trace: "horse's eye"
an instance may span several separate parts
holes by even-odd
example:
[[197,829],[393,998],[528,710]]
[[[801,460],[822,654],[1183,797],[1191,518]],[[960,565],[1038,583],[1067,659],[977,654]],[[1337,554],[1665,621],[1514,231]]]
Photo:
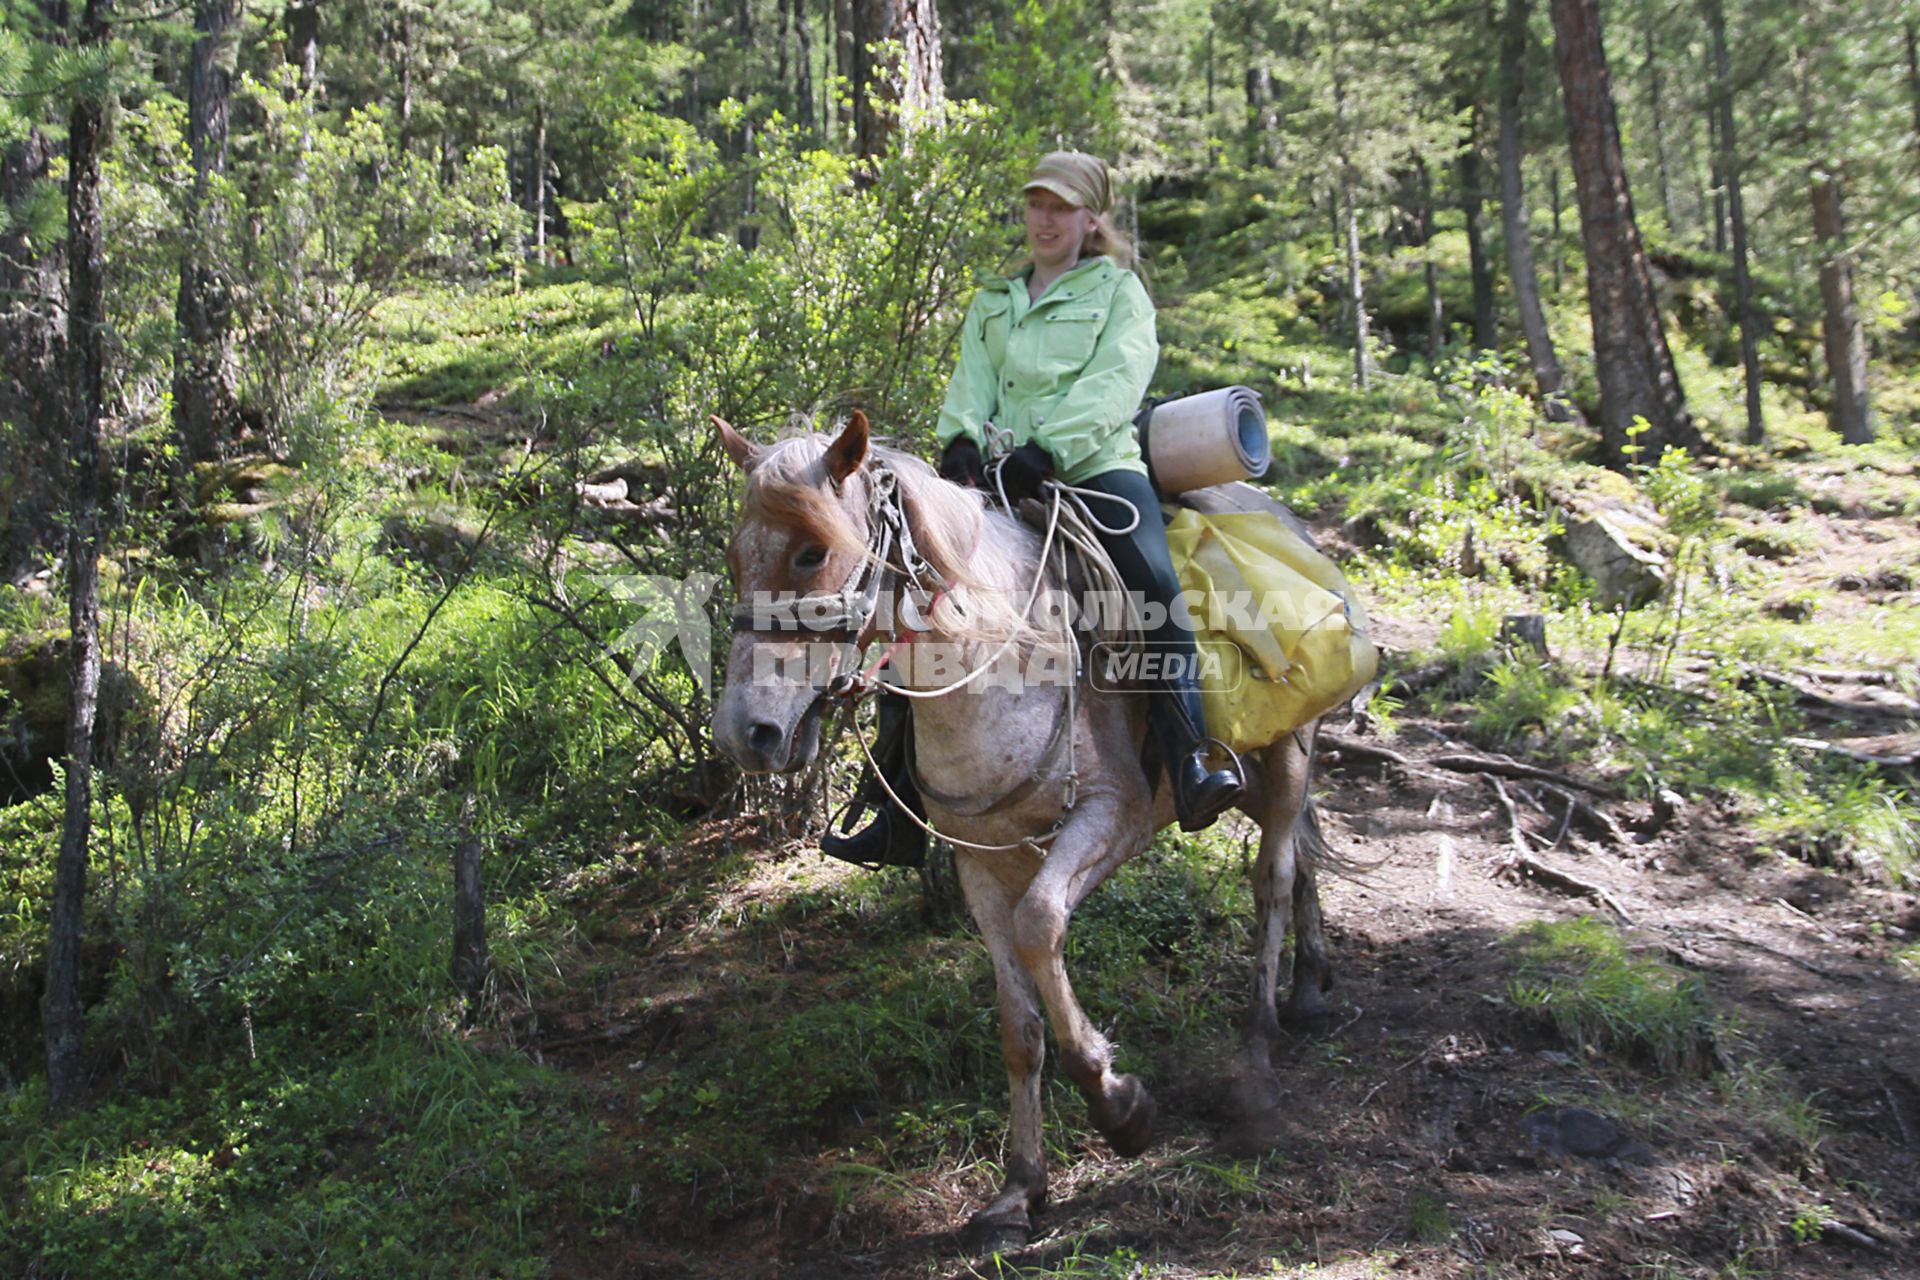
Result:
[[793,563],[796,568],[803,570],[817,569],[826,561],[827,550],[822,544],[807,544],[797,551],[793,558]]

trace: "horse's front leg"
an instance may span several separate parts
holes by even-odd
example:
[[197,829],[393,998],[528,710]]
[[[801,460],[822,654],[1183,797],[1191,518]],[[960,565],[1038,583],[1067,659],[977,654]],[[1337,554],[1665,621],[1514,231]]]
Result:
[[1113,1073],[1111,1046],[1090,1021],[1076,999],[1065,969],[1064,944],[1071,913],[1122,861],[1142,849],[1151,833],[1145,812],[1127,814],[1120,803],[1093,801],[1084,804],[1061,830],[1036,877],[1013,912],[1013,932],[1018,958],[1037,986],[1056,1034],[1063,1070],[1088,1100],[1090,1119],[1119,1155],[1140,1155],[1152,1143],[1155,1108],[1152,1097],[1138,1077]]
[[1043,1020],[1037,990],[1015,954],[1012,900],[1005,887],[974,856],[963,850],[955,860],[963,894],[988,946],[995,972],[1003,1055],[1009,1078],[1010,1108],[1005,1164],[1006,1180],[996,1199],[971,1217],[964,1237],[975,1252],[1005,1251],[1023,1246],[1031,1236],[1031,1215],[1043,1206],[1047,1181],[1042,1133],[1041,1083],[1045,1049]]

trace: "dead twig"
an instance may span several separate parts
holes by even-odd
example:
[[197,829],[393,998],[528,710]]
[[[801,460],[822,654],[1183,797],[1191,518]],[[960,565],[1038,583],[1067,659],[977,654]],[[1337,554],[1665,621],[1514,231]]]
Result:
[[1622,924],[1633,925],[1633,918],[1606,888],[1555,868],[1533,856],[1515,806],[1503,783],[1496,776],[1488,779],[1507,817],[1513,853],[1495,865],[1494,875],[1528,879],[1561,892],[1595,901],[1612,913]]
[[1577,815],[1606,843],[1618,847],[1631,847],[1632,839],[1612,816],[1564,788],[1541,780],[1538,784],[1543,790],[1559,799],[1568,806],[1568,821]]
[[1776,897],[1774,902],[1797,919],[1811,927],[1821,940],[1831,943],[1836,943],[1840,940],[1816,918],[1784,899]]
[[1485,775],[1549,783],[1564,788],[1576,789],[1610,799],[1618,798],[1610,789],[1557,772],[1505,758],[1456,751],[1425,758],[1411,757],[1393,750],[1323,732],[1317,737],[1321,747],[1365,759],[1371,759],[1407,768],[1433,767],[1455,772]]
[[1894,1093],[1883,1080],[1881,1087],[1905,1144],[1909,1147],[1914,1146],[1914,1135]]

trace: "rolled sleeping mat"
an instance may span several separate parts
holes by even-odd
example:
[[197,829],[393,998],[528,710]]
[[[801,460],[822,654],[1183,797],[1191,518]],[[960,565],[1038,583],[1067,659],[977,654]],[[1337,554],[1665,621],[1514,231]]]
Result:
[[1271,447],[1259,394],[1244,386],[1233,386],[1165,402],[1140,416],[1140,440],[1152,482],[1160,493],[1168,496],[1220,484],[1257,478],[1265,474],[1271,460]]

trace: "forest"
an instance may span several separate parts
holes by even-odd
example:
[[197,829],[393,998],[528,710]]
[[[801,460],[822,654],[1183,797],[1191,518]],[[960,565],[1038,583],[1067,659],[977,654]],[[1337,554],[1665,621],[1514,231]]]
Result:
[[[1892,0],[255,0],[0,0],[0,1272],[24,1277],[801,1276],[1891,1276],[1920,1259],[1920,14]],[[970,1252],[957,1229],[1006,1175],[1006,1089],[990,965],[942,850],[917,874],[832,861],[816,845],[857,779],[865,711],[835,717],[819,760],[794,775],[743,775],[709,728],[729,649],[727,552],[741,491],[710,417],[761,443],[863,414],[895,445],[926,457],[976,283],[1022,263],[1021,183],[1057,147],[1105,157],[1160,325],[1155,398],[1244,384],[1263,398],[1274,462],[1260,484],[1304,520],[1371,614],[1381,675],[1321,724],[1314,795],[1342,873],[1323,878],[1334,1018],[1277,1043],[1282,1100],[1249,1123],[1230,1066],[1251,949],[1248,821],[1162,833],[1081,907],[1065,946],[1087,1011],[1161,1097],[1155,1145],[1137,1160],[1110,1151],[1055,1064],[1042,1094],[1052,1196],[1023,1247]],[[663,614],[635,581],[692,589]]]

